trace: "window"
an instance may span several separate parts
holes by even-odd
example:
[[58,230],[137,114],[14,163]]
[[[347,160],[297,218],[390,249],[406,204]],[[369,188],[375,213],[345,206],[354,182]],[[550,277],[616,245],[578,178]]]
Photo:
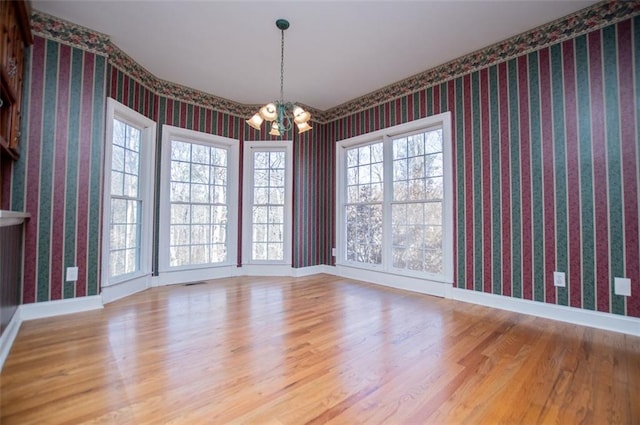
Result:
[[452,282],[453,237],[452,232],[452,191],[451,170],[445,165],[450,163],[450,116],[446,113],[340,142],[338,162],[338,264],[439,281]]
[[444,180],[443,171],[443,145],[442,128],[432,128],[407,136],[392,138],[393,150],[393,194],[391,204],[392,242],[392,268],[437,274],[443,274],[443,227],[442,216]]
[[243,263],[250,264],[291,264],[291,233],[292,209],[291,193],[292,183],[291,160],[291,142],[246,142],[245,147],[245,158],[244,162],[245,176],[244,212],[243,249]]
[[105,154],[107,169],[105,176],[105,211],[103,236],[104,250],[103,286],[150,275],[151,271],[151,231],[153,203],[153,179],[155,123],[112,99],[108,99],[107,110],[107,129]]
[[180,270],[236,264],[237,208],[238,142],[235,140],[165,125],[163,129],[163,148],[161,205],[160,258],[160,271]]
[[379,265],[382,261],[383,235],[383,173],[383,142],[377,142],[368,145],[351,148],[347,150],[347,179],[346,183],[347,199],[345,206],[346,226],[346,243],[347,261]]

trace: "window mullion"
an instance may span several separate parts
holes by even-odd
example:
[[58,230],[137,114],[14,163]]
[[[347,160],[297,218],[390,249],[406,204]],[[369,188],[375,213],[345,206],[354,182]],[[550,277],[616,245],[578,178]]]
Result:
[[383,182],[383,252],[382,265],[384,271],[390,271],[392,260],[392,230],[391,207],[393,199],[393,143],[390,137],[385,135],[383,138],[383,171],[384,175]]

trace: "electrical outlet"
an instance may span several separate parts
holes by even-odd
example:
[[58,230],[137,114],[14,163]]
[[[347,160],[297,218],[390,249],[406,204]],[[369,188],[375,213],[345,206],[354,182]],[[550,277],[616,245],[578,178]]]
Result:
[[335,257],[336,255],[336,248],[332,248],[332,256]]
[[559,287],[566,287],[566,277],[564,272],[554,272],[554,286]]
[[78,279],[78,267],[68,267],[66,271],[66,281],[77,281]]
[[631,296],[631,280],[628,278],[624,278],[614,277],[614,291],[616,295],[627,296]]

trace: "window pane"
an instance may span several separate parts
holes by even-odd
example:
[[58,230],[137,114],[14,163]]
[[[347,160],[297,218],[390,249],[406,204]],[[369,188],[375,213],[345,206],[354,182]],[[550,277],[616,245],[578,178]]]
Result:
[[[171,141],[171,159],[174,160],[186,161],[190,161],[190,154],[191,144],[175,141]],[[173,165],[173,160],[172,163]]]
[[190,178],[190,167],[188,162],[172,161],[171,164],[171,180],[179,182],[188,182]]
[[110,219],[109,269],[110,277],[114,277],[134,272],[138,270],[140,226],[140,215],[142,202],[139,198],[140,170],[140,146],[141,130],[114,118],[113,123],[113,136],[111,147],[111,180]]
[[118,196],[123,196],[124,192],[123,190],[124,182],[124,174],[120,172],[112,171],[111,176],[111,195]]
[[227,210],[226,204],[227,160],[227,149],[180,141],[171,141],[171,163],[170,204],[171,217],[170,238],[170,266],[183,266],[200,264],[217,263],[226,261],[226,232]]
[[347,257],[353,261],[372,264],[380,264],[382,260],[382,205],[352,205],[346,207],[347,241],[353,241],[354,243],[347,243]]
[[253,186],[252,241],[252,260],[263,261],[284,261],[284,222],[285,216],[284,212],[285,196],[285,163],[286,153],[282,151],[276,151],[262,152],[253,152]]
[[170,219],[171,224],[188,224],[190,221],[190,210],[189,205],[181,204],[172,204],[171,207],[171,221]]
[[138,175],[138,165],[139,153],[129,150],[125,152],[125,169],[124,167],[125,172],[133,174]]
[[[390,143],[387,158],[382,142],[345,149],[344,177],[341,189],[345,195],[344,218],[346,261],[367,264],[386,264],[392,268],[415,272],[443,273],[443,215],[442,210],[444,171],[442,129],[437,128],[391,139],[385,139],[385,143]],[[385,251],[391,254],[388,259],[382,259],[383,222],[386,218],[390,220],[390,233],[385,239],[392,245]],[[386,198],[383,192],[385,167],[390,168],[392,180],[388,186],[392,188],[392,194]],[[390,207],[391,215],[387,218],[383,217],[384,204]]]

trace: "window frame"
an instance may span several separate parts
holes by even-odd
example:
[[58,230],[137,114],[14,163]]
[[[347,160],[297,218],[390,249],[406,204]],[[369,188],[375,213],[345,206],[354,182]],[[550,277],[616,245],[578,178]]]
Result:
[[[152,120],[111,98],[107,98],[104,157],[103,199],[102,254],[101,287],[108,287],[135,280],[146,281],[151,278],[152,270],[153,239],[154,189],[156,123]],[[113,152],[113,123],[115,119],[137,128],[141,131],[139,157],[138,191],[141,202],[139,237],[138,270],[111,278],[110,273],[110,256],[111,192],[111,172]]]
[[[162,151],[160,181],[159,227],[158,273],[166,273],[196,271],[233,266],[237,266],[238,220],[239,155],[239,141],[234,139],[168,125],[164,124],[162,128]],[[211,263],[170,266],[170,187],[171,165],[171,143],[174,139],[181,142],[219,148],[227,150],[227,184],[226,188],[227,220],[227,260],[219,263]],[[180,277],[176,276],[172,279],[179,281]],[[189,276],[184,278],[189,280]]]
[[[451,112],[447,112],[343,140],[337,142],[336,173],[336,266],[346,267],[443,283],[453,283],[453,203],[453,178]],[[399,202],[392,198],[393,185],[393,139],[429,130],[434,128],[442,128],[443,156],[443,198],[442,202],[443,264],[442,273],[423,272],[397,268],[393,266],[392,251],[392,224],[391,217],[392,205]],[[347,245],[346,236],[347,172],[347,150],[372,144],[383,141],[384,194],[383,199],[383,232],[382,263],[378,265],[348,261],[346,250]]]
[[[243,215],[242,240],[242,265],[270,265],[291,266],[292,262],[293,196],[293,148],[292,141],[246,141],[243,147],[243,204],[242,211]],[[283,260],[252,260],[253,243],[252,236],[253,214],[252,208],[253,204],[254,177],[253,173],[254,167],[254,159],[253,152],[262,152],[285,151],[285,186],[283,250]]]

